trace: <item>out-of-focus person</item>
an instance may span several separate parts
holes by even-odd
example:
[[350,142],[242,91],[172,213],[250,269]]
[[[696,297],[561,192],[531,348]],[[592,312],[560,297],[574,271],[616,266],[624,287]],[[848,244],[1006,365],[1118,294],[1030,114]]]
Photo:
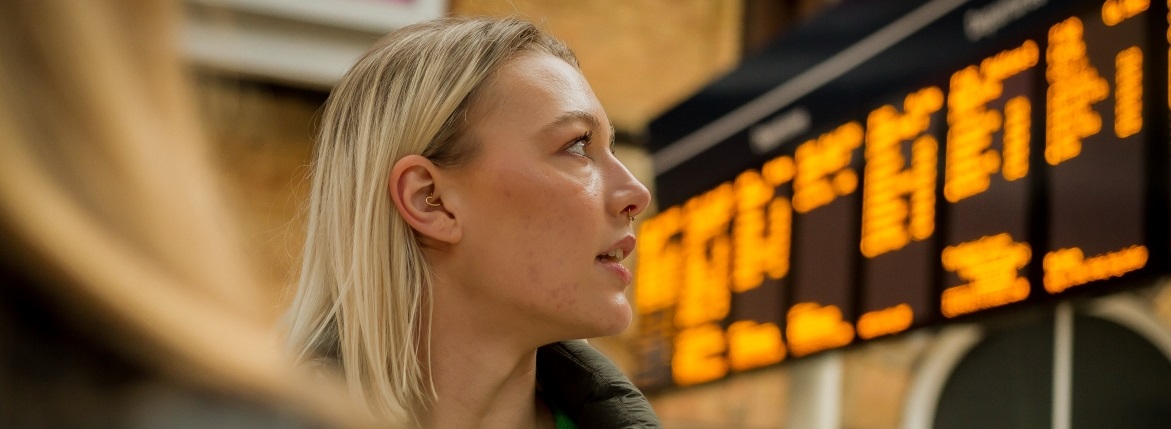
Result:
[[216,185],[190,99],[175,36],[180,5],[170,1],[0,0],[0,428],[316,427],[361,425],[329,382],[297,371],[266,324],[248,258],[243,252]]

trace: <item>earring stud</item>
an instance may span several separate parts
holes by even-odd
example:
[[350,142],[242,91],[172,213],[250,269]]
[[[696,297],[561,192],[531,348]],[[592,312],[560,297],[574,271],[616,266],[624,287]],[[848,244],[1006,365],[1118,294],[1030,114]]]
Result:
[[442,206],[442,203],[438,203],[433,201],[434,197],[432,193],[425,199],[426,204],[432,207],[438,207]]

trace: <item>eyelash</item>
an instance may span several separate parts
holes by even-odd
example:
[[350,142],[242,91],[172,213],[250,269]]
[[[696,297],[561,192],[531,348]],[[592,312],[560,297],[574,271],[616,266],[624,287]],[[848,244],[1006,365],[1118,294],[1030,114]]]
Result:
[[579,143],[583,143],[582,153],[580,154],[574,153],[575,155],[589,157],[584,154],[585,148],[589,146],[591,142],[592,138],[592,131],[587,131],[573,140],[566,149],[568,151]]
[[[591,144],[592,140],[592,131],[586,131],[586,132],[574,139],[566,149],[567,151],[574,146],[579,142],[583,142],[583,150]],[[611,155],[616,155],[616,146],[615,142],[612,137],[609,147]],[[581,154],[578,156],[584,156],[588,158],[588,155]]]

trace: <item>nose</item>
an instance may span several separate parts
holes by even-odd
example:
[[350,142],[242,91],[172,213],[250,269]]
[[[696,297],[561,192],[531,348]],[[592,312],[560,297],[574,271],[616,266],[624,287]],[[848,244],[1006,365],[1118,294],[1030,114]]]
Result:
[[648,207],[651,199],[650,191],[620,162],[615,162],[614,177],[613,185],[609,205],[609,212],[624,219],[638,216]]

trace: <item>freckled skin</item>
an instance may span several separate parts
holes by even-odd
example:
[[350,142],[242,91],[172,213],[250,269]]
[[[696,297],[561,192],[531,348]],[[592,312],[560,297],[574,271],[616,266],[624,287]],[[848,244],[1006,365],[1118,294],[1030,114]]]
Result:
[[[545,54],[525,54],[511,60],[488,79],[480,103],[472,108],[470,135],[479,149],[473,161],[450,170],[444,185],[443,201],[454,214],[464,234],[448,254],[455,290],[440,295],[476,304],[463,314],[484,326],[497,327],[538,343],[617,334],[629,325],[632,310],[624,295],[625,284],[595,258],[632,232],[626,209],[632,206],[636,215],[649,203],[649,193],[611,153],[609,119],[581,73],[560,59]],[[547,126],[572,110],[585,112],[597,119],[597,125],[581,119],[551,127]],[[593,136],[583,150],[586,156],[566,150],[587,130]]]

